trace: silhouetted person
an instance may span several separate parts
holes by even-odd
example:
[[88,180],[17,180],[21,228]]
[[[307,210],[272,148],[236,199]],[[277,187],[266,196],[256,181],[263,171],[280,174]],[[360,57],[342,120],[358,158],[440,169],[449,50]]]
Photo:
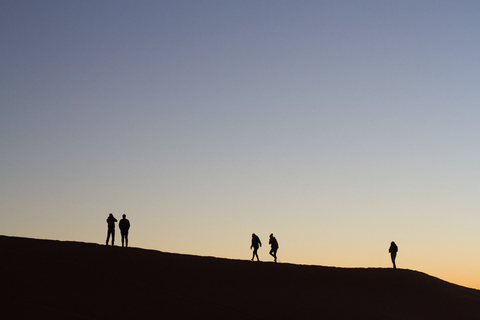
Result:
[[115,231],[115,222],[117,222],[117,221],[116,217],[115,219],[112,213],[110,213],[106,221],[107,221],[108,226],[108,230],[106,242],[106,244],[107,246],[110,238],[110,234],[112,237],[112,246],[114,245]]
[[269,243],[271,245],[271,249],[269,253],[270,255],[274,257],[274,262],[277,262],[277,255],[276,255],[278,248],[279,248],[278,243],[275,237],[274,237],[272,233],[270,236]]
[[125,247],[128,247],[128,233],[130,226],[129,220],[127,219],[125,214],[123,214],[122,218],[119,223],[119,226],[121,234],[122,243],[122,247],[124,247],[124,240],[125,242]]
[[251,260],[253,261],[256,256],[257,260],[258,261],[259,261],[258,252],[257,254],[258,248],[262,246],[261,242],[258,236],[254,234],[252,234],[252,240],[250,249],[254,248],[253,249],[253,255]]
[[391,256],[391,259],[393,264],[393,268],[396,269],[396,265],[395,261],[398,250],[398,248],[396,244],[392,240],[389,250],[389,252]]

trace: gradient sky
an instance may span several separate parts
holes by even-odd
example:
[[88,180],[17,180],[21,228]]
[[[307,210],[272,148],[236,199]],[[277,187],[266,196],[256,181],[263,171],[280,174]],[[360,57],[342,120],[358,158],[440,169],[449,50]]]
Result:
[[479,1],[18,1],[3,0],[0,4],[0,234],[14,236],[105,243],[107,214],[126,215],[131,221],[130,246],[180,253],[250,260],[250,238],[254,231],[265,244],[259,251],[260,259],[271,260],[268,256],[268,235],[274,232],[279,242],[279,262],[347,267],[391,267],[387,248],[393,239],[399,247],[397,266],[417,270],[463,285],[480,289],[480,22]]

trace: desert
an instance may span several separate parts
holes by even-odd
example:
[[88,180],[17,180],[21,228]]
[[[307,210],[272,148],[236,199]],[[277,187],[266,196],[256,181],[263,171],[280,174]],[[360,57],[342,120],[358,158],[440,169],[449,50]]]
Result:
[[2,259],[0,269],[2,276],[1,307],[5,319],[411,319],[480,319],[480,291],[456,285],[415,270],[379,268],[344,268],[239,260],[197,256],[134,248],[126,248],[89,243],[35,239],[5,236],[0,236],[0,251]]

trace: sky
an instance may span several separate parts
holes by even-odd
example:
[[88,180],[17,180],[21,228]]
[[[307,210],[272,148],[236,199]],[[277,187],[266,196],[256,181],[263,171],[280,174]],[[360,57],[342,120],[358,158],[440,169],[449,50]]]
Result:
[[170,252],[235,259],[251,259],[251,233],[261,238],[260,260],[271,261],[267,237],[273,232],[279,243],[278,262],[343,267],[392,267],[388,251],[391,240],[398,245],[397,267],[421,271],[450,282],[480,289],[480,62],[480,1],[44,1],[2,0],[0,4],[0,235],[105,244],[109,212],[119,220],[124,213],[131,222],[130,246]]

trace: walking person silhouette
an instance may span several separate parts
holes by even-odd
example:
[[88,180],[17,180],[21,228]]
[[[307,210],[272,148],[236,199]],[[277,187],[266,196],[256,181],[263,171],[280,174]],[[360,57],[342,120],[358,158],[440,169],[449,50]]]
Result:
[[256,256],[257,260],[258,261],[259,261],[258,252],[257,254],[258,248],[262,246],[261,242],[258,236],[253,233],[252,236],[251,246],[250,249],[254,248],[253,249],[253,255],[251,260],[253,261]]
[[115,233],[115,222],[117,222],[117,219],[112,215],[114,214],[110,213],[106,221],[108,225],[108,230],[106,242],[106,245],[108,245],[109,240],[111,235],[112,238],[112,246],[114,245]]
[[125,243],[125,247],[128,247],[128,234],[130,226],[130,223],[128,219],[126,219],[126,215],[124,213],[119,223],[119,226],[121,234],[122,247],[124,247],[124,241]]
[[394,241],[392,241],[389,250],[389,252],[391,256],[391,260],[393,264],[393,268],[396,269],[396,263],[395,261],[398,250],[398,248]]
[[278,243],[275,237],[274,237],[272,233],[270,236],[269,243],[271,245],[271,249],[269,253],[270,255],[274,257],[274,261],[276,264],[277,260],[277,255],[276,255],[278,248],[279,248]]

